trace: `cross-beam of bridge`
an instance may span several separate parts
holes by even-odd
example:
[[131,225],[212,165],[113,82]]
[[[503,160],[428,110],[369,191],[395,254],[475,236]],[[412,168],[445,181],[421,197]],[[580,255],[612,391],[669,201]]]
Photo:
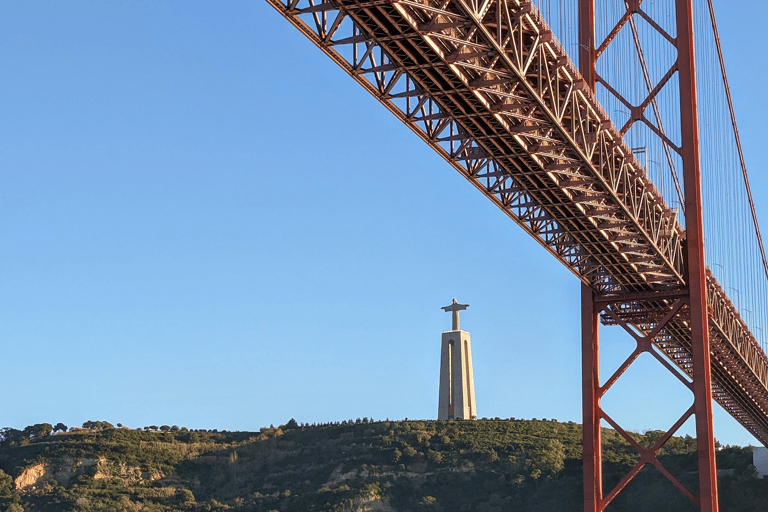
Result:
[[[693,377],[692,324],[685,244],[686,232],[621,134],[599,103],[592,88],[531,2],[520,0],[286,0],[266,0],[344,70],[592,290],[596,303],[603,307],[602,323],[622,325],[650,344],[645,348],[691,389]],[[764,444],[768,444],[768,358],[722,287],[707,268],[706,277],[713,398]],[[630,358],[603,387],[604,392],[634,359]],[[665,134],[656,130],[670,148],[680,150]],[[619,428],[605,413],[601,414],[612,426]],[[692,415],[689,410],[676,427]],[[664,83],[677,69],[673,66]]]

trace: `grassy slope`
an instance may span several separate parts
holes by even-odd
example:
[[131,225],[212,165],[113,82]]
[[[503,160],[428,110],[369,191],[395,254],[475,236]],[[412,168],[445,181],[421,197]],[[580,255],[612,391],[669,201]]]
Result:
[[[410,421],[331,425],[300,428],[263,429],[257,433],[168,432],[164,433],[118,429],[47,436],[23,446],[0,446],[0,469],[15,477],[36,462],[43,462],[58,475],[70,474],[65,486],[55,480],[39,481],[35,490],[0,499],[0,511],[16,502],[28,511],[99,510],[206,510],[269,511],[350,510],[383,503],[397,511],[430,510],[469,510],[572,511],[581,509],[581,425],[554,421],[484,420],[473,422]],[[768,510],[768,481],[754,479],[750,449],[726,448],[719,453],[719,467],[728,470],[721,478],[722,511]],[[694,508],[656,469],[646,467],[612,508],[617,511],[683,512]],[[694,492],[696,487],[695,444],[693,439],[673,438],[660,458],[663,464]],[[638,460],[633,450],[611,430],[605,430],[606,489],[611,488]],[[653,432],[637,437],[642,444],[651,445],[660,433]]]

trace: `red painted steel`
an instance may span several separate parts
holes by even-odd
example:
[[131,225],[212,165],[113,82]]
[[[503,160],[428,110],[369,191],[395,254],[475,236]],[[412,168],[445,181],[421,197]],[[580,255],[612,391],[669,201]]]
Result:
[[[602,435],[600,414],[599,339],[599,314],[596,310],[592,289],[582,284],[581,302],[582,314],[582,405],[583,431],[582,435],[584,504],[584,512],[598,512],[602,510],[603,492],[602,469]],[[595,20],[595,0],[579,0],[579,63],[581,73],[587,85],[594,91],[596,83]]]
[[678,65],[680,92],[683,170],[686,211],[686,228],[687,266],[690,309],[694,397],[698,454],[700,508],[702,512],[716,512],[718,508],[717,478],[712,409],[712,385],[706,281],[706,265],[704,255],[704,236],[699,151],[699,141],[692,0],[676,0]]
[[596,83],[596,61],[597,57],[595,45],[595,0],[579,0],[579,59],[580,71],[587,85],[594,91]]
[[[654,329],[644,337],[638,337],[625,321],[611,309],[609,302],[603,302],[601,307],[596,307],[593,291],[584,289],[582,293],[583,436],[584,512],[601,512],[648,463],[654,465],[704,512],[717,512],[718,506],[712,409],[712,386],[706,280],[703,240],[703,220],[701,196],[697,108],[696,103],[695,58],[693,43],[693,24],[691,0],[676,0],[678,63],[670,70],[679,72],[682,138],[680,152],[683,159],[687,236],[685,241],[687,258],[685,271],[687,287],[683,295],[688,306],[690,326],[690,350],[692,362],[691,383],[681,377],[653,348],[656,336],[683,308],[679,299]],[[651,353],[694,392],[694,404],[653,448],[646,449],[639,445],[602,411],[600,404],[601,397],[642,352]],[[666,441],[693,413],[696,417],[696,423],[699,481],[699,496],[695,496],[659,463],[656,454]],[[602,468],[600,418],[605,418],[641,455],[640,461],[606,497],[602,496]],[[601,388],[599,381],[599,326],[595,320],[602,309],[637,340],[637,348]],[[595,11],[594,0],[579,0],[580,71],[592,89],[596,86]],[[633,22],[629,8],[617,27]],[[601,51],[610,44],[610,34],[601,47]],[[630,123],[621,130],[626,133]],[[652,299],[654,291],[645,296]],[[601,81],[607,88],[611,85]]]
[[596,308],[593,298],[593,290],[582,284],[581,302],[582,306],[582,398],[583,420],[583,464],[584,486],[584,512],[600,512],[603,498],[602,481],[602,445],[600,409],[599,348],[599,313]]
[[[702,510],[717,510],[717,495],[711,435],[711,396],[763,443],[768,443],[768,359],[723,289],[706,267],[700,253],[702,236],[690,230],[698,223],[695,98],[690,30],[677,41],[642,11],[640,1],[627,2],[627,12],[603,41],[595,41],[595,0],[580,0],[580,69],[576,68],[533,3],[523,0],[266,0],[381,103],[583,282],[584,332],[585,499],[590,511],[603,510],[645,464],[653,465],[696,504],[699,500],[660,465],[655,453],[689,416],[696,412],[702,464]],[[680,57],[663,78],[664,83],[679,71],[684,106],[680,113],[686,133],[680,146],[668,143],[684,159],[686,171],[686,215],[690,239],[622,137],[628,126],[617,128],[599,104],[594,93],[595,82],[611,88],[595,71],[595,62],[633,15],[639,15],[680,51]],[[695,393],[695,403],[654,448],[642,448],[600,408],[600,398],[640,354],[648,352]],[[600,423],[603,419],[641,453],[639,465],[614,489],[602,497]],[[598,381],[598,319],[605,325],[619,325],[637,340],[637,348],[601,387]],[[690,0],[677,0],[683,28],[690,29]],[[660,86],[651,87],[646,79],[647,96],[637,110],[652,107]],[[668,142],[662,128],[653,132]]]
[[[662,465],[657,456],[659,451],[669,439],[695,413],[695,404],[682,414],[675,424],[650,448],[643,447],[600,406],[601,399],[641,354],[648,353],[693,392],[695,388],[694,383],[685,378],[682,372],[667,360],[657,348],[663,331],[682,316],[687,316],[689,298],[687,293],[667,302],[665,314],[650,331],[638,331],[632,323],[621,320],[621,309],[627,305],[620,299],[612,299],[596,296],[591,289],[584,287],[582,291],[582,311],[583,431],[584,512],[603,512],[610,504],[640,472],[647,465],[652,465],[697,506],[702,506],[701,510],[716,510],[716,508],[706,508],[709,498],[696,496]],[[605,420],[607,424],[622,436],[639,454],[638,462],[607,495],[603,495],[602,469],[601,420]],[[606,315],[636,340],[636,348],[601,386],[599,376],[599,320],[601,315]]]

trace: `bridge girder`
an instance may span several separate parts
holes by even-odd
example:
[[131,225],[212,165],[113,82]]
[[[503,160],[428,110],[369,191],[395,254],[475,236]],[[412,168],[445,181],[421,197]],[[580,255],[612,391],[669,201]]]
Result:
[[[621,132],[604,112],[592,90],[531,2],[522,0],[285,0],[266,0],[471,183],[597,294],[598,299],[624,305],[600,319],[606,324],[624,322],[645,333],[654,331],[679,294],[687,294],[684,230],[623,139]],[[712,272],[706,274],[713,398],[764,444],[768,444],[768,359]],[[685,375],[693,376],[689,305],[685,304],[654,336],[653,345]]]

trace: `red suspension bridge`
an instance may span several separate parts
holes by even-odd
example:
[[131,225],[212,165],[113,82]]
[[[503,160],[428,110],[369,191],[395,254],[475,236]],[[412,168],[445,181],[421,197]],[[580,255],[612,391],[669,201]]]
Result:
[[[688,0],[566,0],[560,1],[486,0],[267,0],[270,4],[575,275],[582,283],[582,339],[585,511],[603,511],[645,465],[655,466],[703,511],[718,510],[712,415],[713,398],[763,444],[768,444],[768,360],[765,349],[768,326],[768,268],[741,149],[711,3]],[[652,448],[643,447],[601,408],[601,398],[642,353],[649,353],[693,392],[694,402]],[[656,456],[665,442],[691,417],[695,416],[699,463],[699,489],[689,490],[664,468]],[[636,467],[612,489],[602,489],[601,421],[618,431],[641,455]],[[607,380],[599,376],[599,324],[622,326],[637,342],[636,348]]]

